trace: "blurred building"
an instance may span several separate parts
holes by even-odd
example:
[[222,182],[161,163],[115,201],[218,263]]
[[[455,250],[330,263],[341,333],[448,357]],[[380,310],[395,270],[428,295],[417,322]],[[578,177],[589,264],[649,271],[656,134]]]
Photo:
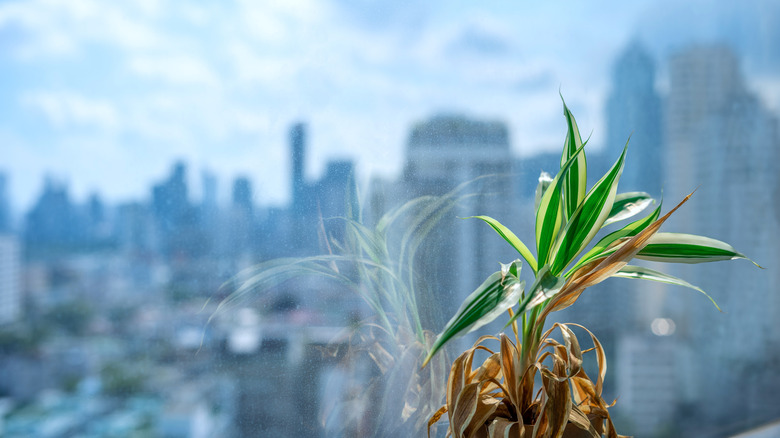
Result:
[[632,434],[639,436],[673,436],[660,434],[664,432],[671,433],[669,429],[674,424],[679,408],[680,401],[685,399],[691,370],[688,366],[690,355],[689,348],[675,338],[666,336],[653,336],[648,333],[623,336],[617,345],[617,356],[621,366],[618,372],[612,375],[617,381],[617,391],[621,395],[614,412],[630,423]]
[[630,139],[623,174],[620,181],[620,192],[645,191],[655,196],[661,195],[662,127],[661,100],[655,88],[655,63],[644,47],[638,42],[633,42],[620,54],[613,65],[611,91],[606,104],[606,144],[601,157],[602,165],[602,173],[593,177],[599,178],[617,159],[626,143]]
[[[705,235],[727,242],[764,266],[778,266],[778,218],[771,206],[775,203],[774,190],[778,187],[777,162],[780,146],[776,119],[750,91],[741,73],[737,56],[725,46],[693,46],[671,57],[666,124],[665,197],[675,204],[686,194],[699,187],[690,202],[670,222],[676,231]],[[667,302],[668,310],[696,346],[695,361],[702,371],[699,375],[699,401],[716,398],[733,401],[719,404],[717,413],[707,408],[707,415],[717,418],[727,415],[751,416],[749,405],[739,401],[753,390],[746,382],[746,370],[739,371],[736,364],[759,362],[780,344],[780,330],[774,322],[780,315],[780,299],[777,293],[780,277],[775,270],[761,271],[743,260],[726,264],[711,264],[680,268],[676,272],[689,281],[707,290],[726,312],[720,314],[698,294],[673,294]],[[707,365],[718,362],[717,368]]]
[[334,160],[326,162],[324,175],[316,180],[307,180],[304,170],[306,162],[307,126],[302,123],[296,123],[290,129],[289,139],[290,144],[292,202],[289,209],[270,211],[261,230],[261,248],[265,259],[282,256],[304,256],[322,254],[327,251],[323,238],[327,236],[340,240],[343,236],[347,203],[354,197],[347,194],[354,193],[354,163],[349,160]]
[[24,239],[27,246],[34,249],[62,250],[73,249],[83,242],[85,235],[85,227],[77,208],[71,200],[66,185],[58,182],[51,178],[46,178],[43,191],[33,207],[27,214],[25,220]]
[[430,287],[431,291],[421,291],[418,298],[423,317],[434,331],[438,331],[457,309],[459,303],[503,263],[509,262],[518,256],[491,228],[481,221],[475,219],[463,220],[459,218],[480,215],[489,215],[511,227],[515,222],[516,201],[508,130],[502,122],[476,120],[457,115],[442,115],[413,125],[407,143],[406,158],[401,179],[395,183],[375,181],[372,188],[371,210],[377,213],[384,212],[416,197],[428,195],[444,195],[462,184],[470,183],[459,192],[461,197],[453,209],[446,211],[421,247],[415,267],[422,281],[417,285],[421,288]]
[[0,171],[0,233],[6,233],[11,231],[12,225],[12,218],[10,204],[8,197],[8,190],[7,177],[4,172]]
[[253,193],[251,183],[247,177],[239,177],[234,180],[232,191],[232,201],[229,212],[228,223],[229,234],[228,238],[229,244],[229,252],[231,257],[239,257],[243,256],[248,257],[253,253],[256,247],[256,223],[254,214]]
[[10,323],[19,320],[22,315],[21,269],[22,265],[20,243],[17,237],[13,235],[0,233],[0,324]]

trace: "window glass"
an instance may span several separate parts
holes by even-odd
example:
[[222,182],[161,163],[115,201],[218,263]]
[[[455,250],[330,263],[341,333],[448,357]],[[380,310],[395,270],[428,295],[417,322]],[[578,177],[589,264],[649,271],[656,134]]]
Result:
[[[727,242],[765,269],[744,260],[697,265],[640,262],[679,277],[709,293],[722,313],[700,292],[666,284],[612,278],[587,290],[576,303],[548,320],[583,324],[603,343],[609,367],[603,389],[619,434],[642,436],[741,436],[780,420],[776,366],[780,353],[779,198],[780,3],[751,0],[732,5],[699,1],[591,2],[587,4],[347,1],[188,3],[184,2],[0,1],[0,436],[423,436],[431,416],[443,405],[451,362],[480,336],[504,331],[505,317],[453,341],[423,369],[421,360],[463,300],[491,274],[519,255],[485,223],[470,216],[489,215],[508,227],[535,252],[535,192],[542,172],[558,173],[567,128],[561,96],[576,117],[586,146],[589,188],[610,168],[630,140],[618,192],[647,191],[665,213],[695,189],[692,199],[669,219],[662,231],[700,234]],[[447,414],[431,433],[445,436]],[[534,281],[527,264],[520,273],[529,286]],[[594,373],[594,358],[586,355],[586,371]]]

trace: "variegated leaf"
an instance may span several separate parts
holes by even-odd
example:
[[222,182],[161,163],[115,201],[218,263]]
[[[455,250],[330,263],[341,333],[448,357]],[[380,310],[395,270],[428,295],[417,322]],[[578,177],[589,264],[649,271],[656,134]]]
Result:
[[423,364],[424,367],[437,351],[448,341],[454,337],[465,334],[491,322],[518,301],[524,288],[524,282],[518,279],[520,268],[520,259],[511,264],[504,265],[502,270],[491,275],[473,292],[466,298],[456,313],[449,321],[434,343]]
[[565,177],[564,188],[564,216],[567,221],[585,198],[587,187],[587,166],[585,152],[579,153],[577,152],[583,145],[579,130],[576,121],[574,117],[564,102],[564,115],[566,119],[568,130],[563,152],[561,158],[561,170],[564,167],[568,160],[575,156],[577,157],[576,161],[571,167]]
[[556,295],[565,284],[566,279],[554,276],[550,271],[549,266],[546,265],[541,268],[536,277],[535,283],[531,286],[530,291],[519,304],[518,309],[509,320],[505,326],[506,328],[530,309],[533,309]]
[[594,186],[587,195],[582,203],[572,215],[565,227],[558,237],[551,255],[552,261],[551,270],[554,275],[558,275],[582,250],[593,238],[600,229],[610,213],[617,191],[618,182],[622,173],[627,147],[627,143],[619,158],[608,172]]
[[584,255],[580,259],[575,266],[570,269],[566,276],[575,271],[580,267],[593,260],[600,257],[607,257],[611,252],[607,250],[611,248],[614,250],[615,243],[620,239],[631,237],[642,231],[649,225],[659,218],[662,204],[660,202],[659,205],[650,215],[626,225],[622,228],[611,233],[601,239]]
[[721,310],[713,298],[700,288],[674,276],[651,269],[646,267],[630,265],[626,265],[616,273],[611,276],[616,277],[648,280],[681,286],[693,289],[705,295],[715,306],[719,310]]
[[605,226],[632,217],[640,213],[648,206],[656,201],[646,192],[628,192],[616,195],[612,208],[607,219],[602,226]]
[[535,274],[537,270],[537,262],[528,248],[513,232],[496,220],[488,216],[474,216],[470,218],[474,218],[481,219],[489,225],[506,241],[514,248],[518,251],[532,269]]
[[553,180],[552,176],[549,173],[542,171],[539,177],[537,186],[535,190],[535,194],[534,211],[537,211],[539,207],[542,198],[547,189],[549,188]]
[[561,169],[543,195],[536,212],[536,232],[537,254],[537,261],[540,266],[545,264],[549,261],[550,251],[552,246],[561,227],[562,215],[562,188],[563,178],[578,158],[578,154],[582,152],[584,146],[581,146],[565,164],[561,166]]
[[679,233],[659,233],[654,235],[648,240],[647,244],[636,256],[637,258],[652,261],[683,263],[700,263],[741,258],[748,259],[745,255],[740,253],[730,245],[722,241],[702,236]]

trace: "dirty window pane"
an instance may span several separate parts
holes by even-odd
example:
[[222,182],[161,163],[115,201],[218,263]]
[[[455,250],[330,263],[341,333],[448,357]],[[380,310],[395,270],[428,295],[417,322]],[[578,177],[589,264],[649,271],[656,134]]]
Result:
[[[773,2],[750,0],[737,5],[639,1],[561,5],[339,1],[186,3],[11,0],[0,5],[0,436],[144,436],[178,437],[311,436],[424,436],[429,417],[443,405],[449,365],[480,336],[501,333],[505,316],[451,343],[424,368],[419,367],[432,342],[472,290],[518,254],[482,221],[465,217],[485,214],[501,221],[535,252],[535,192],[541,171],[558,172],[566,129],[559,92],[576,117],[586,143],[590,186],[611,167],[631,137],[619,192],[644,191],[663,203],[664,213],[696,188],[693,198],[664,225],[664,230],[700,234],[728,242],[767,270],[744,261],[663,268],[708,292],[724,311],[719,313],[704,295],[672,285],[611,279],[586,291],[576,304],[548,320],[584,324],[602,341],[609,366],[603,389],[619,434],[642,436],[740,436],[780,421],[776,365],[780,351],[779,249],[778,110],[780,103],[780,6]],[[447,414],[431,432],[445,436]],[[521,278],[533,281],[526,265]]]

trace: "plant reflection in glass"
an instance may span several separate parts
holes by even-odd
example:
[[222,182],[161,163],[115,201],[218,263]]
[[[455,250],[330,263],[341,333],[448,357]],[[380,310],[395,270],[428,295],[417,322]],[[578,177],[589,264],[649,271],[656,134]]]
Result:
[[266,292],[288,280],[303,276],[315,276],[334,280],[340,286],[357,294],[370,308],[371,316],[360,322],[349,336],[349,342],[341,360],[348,367],[367,355],[377,371],[372,379],[362,385],[362,390],[341,400],[323,400],[328,406],[323,422],[335,436],[419,436],[425,434],[427,419],[441,406],[445,389],[440,383],[446,379],[448,362],[445,356],[438,357],[425,369],[420,369],[420,363],[433,345],[435,334],[423,328],[417,296],[427,289],[421,284],[414,269],[416,255],[423,241],[452,210],[458,201],[469,196],[468,191],[479,179],[461,185],[449,193],[441,196],[424,196],[411,200],[381,217],[372,228],[364,224],[356,199],[355,189],[351,190],[344,221],[346,232],[342,241],[326,240],[327,255],[309,257],[276,259],[258,265],[241,273],[234,281],[238,288],[220,304],[218,312],[250,294]]
[[[436,339],[424,362],[424,367],[445,344],[454,337],[473,331],[507,312],[515,341],[503,333],[498,336],[484,336],[453,362],[448,380],[446,402],[428,422],[432,426],[447,412],[449,419],[449,432],[453,437],[504,436],[558,437],[576,433],[594,437],[617,437],[605,402],[601,396],[606,367],[604,351],[595,336],[588,331],[594,345],[599,375],[594,383],[582,368],[583,352],[573,331],[574,324],[556,324],[544,332],[545,320],[550,313],[572,305],[586,288],[611,277],[645,279],[693,288],[710,298],[703,290],[673,276],[647,268],[627,264],[634,258],[663,262],[697,263],[746,257],[726,243],[697,235],[659,232],[659,228],[691,195],[661,217],[661,204],[648,215],[606,235],[585,251],[604,226],[635,216],[653,202],[648,194],[640,192],[617,194],[617,187],[623,168],[628,142],[612,167],[590,190],[586,190],[587,166],[583,143],[574,117],[564,103],[564,113],[568,128],[558,174],[553,178],[543,172],[536,193],[535,235],[537,256],[510,230],[491,217],[478,215],[518,252],[534,275],[533,284],[528,289],[520,278],[521,260],[515,260],[487,278],[464,302]],[[489,356],[475,370],[471,367],[477,350],[485,350]],[[550,337],[556,329],[561,333],[562,343]],[[538,372],[541,383],[538,394],[533,393]],[[485,346],[491,340],[498,344],[497,352]]]

